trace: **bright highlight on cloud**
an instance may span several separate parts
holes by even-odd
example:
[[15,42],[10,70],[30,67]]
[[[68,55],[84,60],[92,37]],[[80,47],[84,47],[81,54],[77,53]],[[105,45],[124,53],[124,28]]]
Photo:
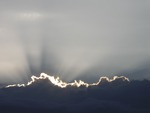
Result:
[[100,84],[102,80],[106,80],[107,82],[111,82],[117,80],[115,79],[120,79],[120,78],[124,81],[129,81],[129,79],[123,76],[115,76],[111,79],[110,79],[107,77],[100,77],[99,81],[96,83],[89,84],[81,80],[77,81],[78,80],[74,80],[74,82],[70,83],[63,82],[59,77],[56,78],[53,76],[48,75],[44,73],[40,73],[42,74],[38,77],[34,76],[31,77],[31,81],[26,84],[15,84],[6,86],[7,88],[10,87],[25,87],[30,85],[36,81],[37,80],[47,79],[53,84],[56,86],[60,87],[61,88],[66,88],[68,86],[73,86],[77,87],[84,86],[86,87],[98,85]]

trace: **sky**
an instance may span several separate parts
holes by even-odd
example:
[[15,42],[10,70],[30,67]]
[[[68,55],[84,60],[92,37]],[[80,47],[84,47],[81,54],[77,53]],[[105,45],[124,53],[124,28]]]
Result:
[[119,73],[132,79],[150,79],[150,31],[150,0],[121,0],[69,0],[12,0],[14,1],[6,0],[1,0],[0,3],[0,72],[0,83],[17,82],[24,82],[28,81],[32,75],[38,75],[42,72],[52,75],[58,76],[65,81],[71,81],[75,79],[84,79],[89,82],[95,81],[101,76],[106,76],[111,77]]

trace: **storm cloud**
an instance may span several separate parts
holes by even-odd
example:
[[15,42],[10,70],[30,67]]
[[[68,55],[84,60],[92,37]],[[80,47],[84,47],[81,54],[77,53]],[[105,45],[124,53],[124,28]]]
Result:
[[99,113],[121,113],[144,113],[149,113],[150,111],[150,101],[149,97],[150,93],[150,81],[146,80],[141,81],[133,80],[129,82],[128,80],[124,80],[124,78],[119,78],[109,83],[106,79],[102,79],[100,83],[94,86],[85,87],[83,86],[78,87],[76,86],[71,86],[64,88],[59,87],[55,85],[46,78],[44,79],[38,79],[34,81],[31,85],[24,87],[19,87],[1,88],[0,91],[0,111],[4,113],[25,113],[30,112],[34,113],[49,112],[58,113],[62,112],[71,113],[77,113],[75,112],[82,113],[92,113],[90,112]]

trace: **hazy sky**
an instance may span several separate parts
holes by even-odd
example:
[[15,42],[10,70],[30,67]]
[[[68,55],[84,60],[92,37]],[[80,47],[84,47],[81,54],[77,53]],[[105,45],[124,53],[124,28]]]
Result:
[[[128,72],[136,70],[145,65],[150,64],[150,0],[0,0],[0,72],[0,82],[10,82],[27,81],[32,74],[36,75],[42,72],[46,72],[48,74],[60,76],[64,80],[69,81],[77,78],[90,79],[104,75],[111,76],[123,72]],[[149,73],[144,76],[131,76],[135,79],[150,78],[150,70]]]

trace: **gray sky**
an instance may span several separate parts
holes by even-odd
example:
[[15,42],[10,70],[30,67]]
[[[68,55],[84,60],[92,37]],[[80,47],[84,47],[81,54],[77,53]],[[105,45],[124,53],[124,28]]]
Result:
[[[123,72],[133,72],[145,64],[149,62],[150,58],[150,0],[84,0],[1,0],[0,3],[0,71],[0,82],[18,82],[27,81],[32,74],[38,74],[45,71],[48,74],[60,76],[64,80],[69,81],[77,78],[88,79],[103,76],[111,76]],[[130,78],[137,79],[150,78],[150,72],[144,76],[133,76]]]

